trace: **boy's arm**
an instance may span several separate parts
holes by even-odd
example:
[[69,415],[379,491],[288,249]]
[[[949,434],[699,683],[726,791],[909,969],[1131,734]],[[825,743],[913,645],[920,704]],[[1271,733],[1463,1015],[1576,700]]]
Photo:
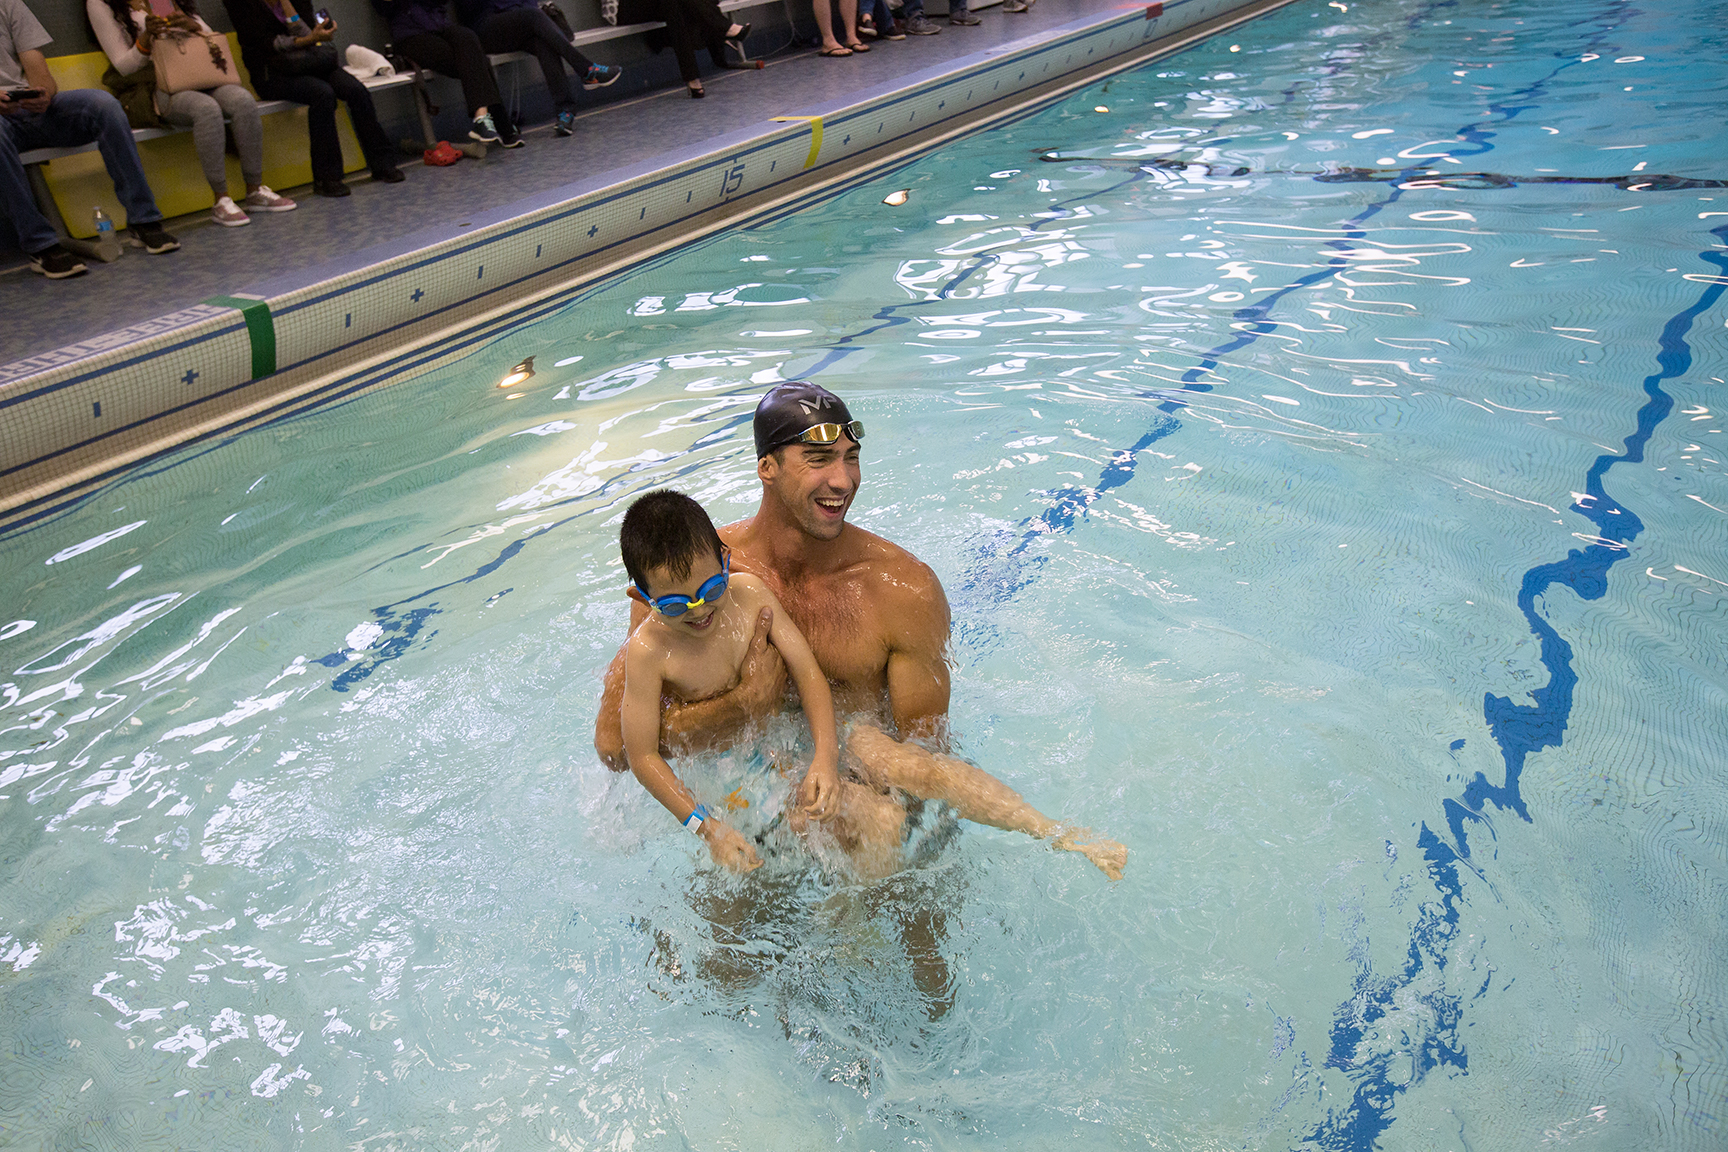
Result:
[[[647,790],[682,823],[697,806],[696,800],[659,753],[659,710],[662,682],[655,655],[646,644],[631,642],[625,646],[625,682],[620,712],[624,748],[631,770]],[[747,872],[762,864],[753,847],[736,831],[712,816],[702,822],[697,832],[707,844],[714,860],[735,871]]]
[[760,585],[760,595],[772,614],[768,636],[783,659],[798,690],[801,703],[811,729],[815,751],[799,795],[811,816],[821,822],[837,814],[840,799],[837,734],[832,695],[828,682],[805,639],[766,585]]
[[[769,621],[765,615],[759,615],[751,645],[740,673],[740,683],[730,691],[701,701],[667,704],[658,716],[660,749],[669,754],[681,754],[725,745],[743,727],[771,713],[784,698],[787,678],[783,659],[768,639]],[[595,732],[595,748],[603,762],[614,771],[624,771],[627,767],[620,708],[624,697],[627,639],[606,672]],[[631,636],[651,611],[632,597],[630,632]]]

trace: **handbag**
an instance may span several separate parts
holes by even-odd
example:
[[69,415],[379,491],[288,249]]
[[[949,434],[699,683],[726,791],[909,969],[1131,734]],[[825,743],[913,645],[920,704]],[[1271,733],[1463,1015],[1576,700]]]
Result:
[[224,37],[216,33],[191,33],[175,29],[155,37],[151,53],[157,90],[170,94],[191,90],[207,90],[226,85],[239,85],[241,81]]
[[122,75],[111,65],[102,76],[102,82],[117,98],[126,114],[129,126],[134,129],[152,129],[165,127],[156,108],[154,98],[156,83],[153,70],[141,68],[129,75]]
[[304,76],[327,77],[339,67],[339,57],[333,45],[325,43],[273,53],[268,59],[268,70],[274,75],[282,77]]

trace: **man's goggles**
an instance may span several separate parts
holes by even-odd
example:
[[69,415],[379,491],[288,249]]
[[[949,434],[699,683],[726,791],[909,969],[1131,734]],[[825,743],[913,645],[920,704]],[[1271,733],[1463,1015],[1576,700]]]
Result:
[[811,426],[785,443],[803,443],[819,445],[826,445],[835,443],[844,435],[848,436],[855,442],[861,441],[864,434],[864,424],[860,421],[854,420],[847,423],[822,423]]
[[646,589],[637,586],[643,597],[658,611],[668,617],[678,617],[692,609],[703,605],[724,595],[729,579],[730,550],[723,555],[722,571],[704,582],[699,588],[695,600],[683,594],[674,594],[656,599],[649,597]]

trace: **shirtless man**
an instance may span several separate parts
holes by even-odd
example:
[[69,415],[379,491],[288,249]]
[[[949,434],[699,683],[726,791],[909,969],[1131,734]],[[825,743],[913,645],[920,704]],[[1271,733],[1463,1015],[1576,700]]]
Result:
[[[897,840],[904,809],[886,798],[891,790],[949,804],[965,819],[1053,841],[1056,847],[1084,854],[1112,880],[1121,878],[1126,847],[1045,817],[1005,784],[968,762],[946,755],[950,679],[946,656],[950,618],[946,598],[934,572],[904,549],[844,521],[860,485],[859,441],[864,431],[837,396],[811,383],[789,382],[772,389],[757,407],[754,424],[762,496],[756,515],[719,530],[736,568],[764,580],[805,637],[832,689],[837,714],[874,719],[900,738],[867,723],[854,723],[847,745],[855,753],[846,766],[863,780],[842,779],[841,811],[829,826],[855,856],[879,856],[884,838]],[[749,725],[785,706],[787,669],[767,639],[769,612],[763,611],[737,686],[704,700],[667,702],[661,712],[662,751],[670,755],[727,745]],[[609,768],[626,770],[620,714],[625,679],[622,650],[608,670],[596,725],[596,749]],[[650,614],[647,605],[632,599],[631,632]]]

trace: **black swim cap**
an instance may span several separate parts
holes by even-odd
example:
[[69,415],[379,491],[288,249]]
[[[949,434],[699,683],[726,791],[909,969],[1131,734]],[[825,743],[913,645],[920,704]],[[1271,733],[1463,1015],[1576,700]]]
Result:
[[851,424],[852,418],[844,402],[830,391],[808,381],[791,381],[776,385],[760,402],[754,414],[754,437],[758,459],[777,448],[794,442],[809,428],[824,423]]

